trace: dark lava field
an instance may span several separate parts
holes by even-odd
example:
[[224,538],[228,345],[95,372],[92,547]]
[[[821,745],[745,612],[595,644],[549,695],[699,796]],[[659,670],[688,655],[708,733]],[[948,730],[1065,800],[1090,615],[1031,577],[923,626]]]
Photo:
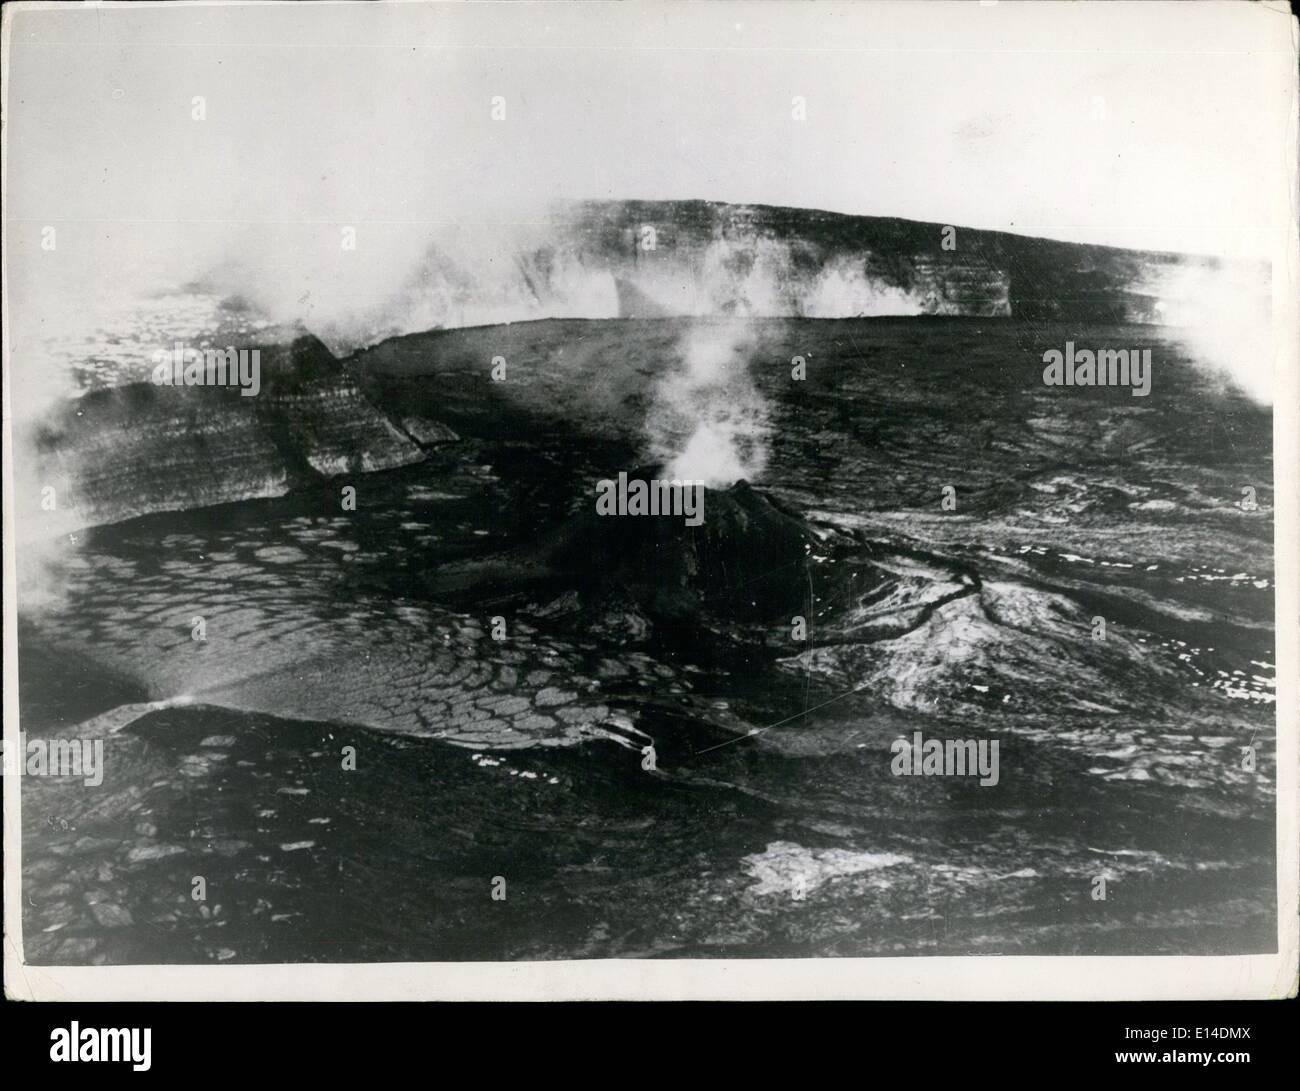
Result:
[[[287,394],[267,447],[289,467],[287,492],[129,518],[86,530],[44,560],[43,594],[20,598],[20,706],[27,735],[103,738],[104,783],[23,778],[23,943],[31,964],[204,963],[932,955],[1246,954],[1275,949],[1272,416],[1190,360],[1169,333],[1154,327],[918,316],[914,318],[543,321],[397,337],[334,364],[413,455],[377,464],[353,450],[331,474],[309,474],[291,443],[327,435]],[[694,394],[750,473],[710,483],[701,528],[668,516],[603,520],[592,514],[596,481],[658,471],[690,441]],[[1045,387],[1041,355],[1065,344],[1153,350],[1153,389]],[[998,778],[894,775],[894,742],[923,738],[998,741]],[[696,336],[725,345],[707,382],[664,389]],[[166,490],[184,464],[139,464],[131,488]],[[486,374],[495,356],[509,362],[503,383]]]

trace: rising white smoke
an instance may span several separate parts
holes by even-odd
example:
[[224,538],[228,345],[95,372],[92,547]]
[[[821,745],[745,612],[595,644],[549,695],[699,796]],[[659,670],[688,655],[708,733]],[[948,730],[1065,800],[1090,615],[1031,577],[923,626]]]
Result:
[[720,320],[692,325],[679,342],[676,362],[654,385],[646,425],[652,457],[664,463],[666,478],[701,481],[710,487],[726,487],[742,479],[759,480],[767,463],[770,428],[768,407],[748,368],[759,344],[752,324],[741,320]]
[[867,274],[862,254],[838,256],[824,263],[815,280],[801,301],[800,313],[809,318],[830,318],[921,315],[926,312],[926,302],[923,293],[883,283]]
[[1261,266],[1246,264],[1218,267],[1206,264],[1189,264],[1164,271],[1147,288],[1159,298],[1156,307],[1158,320],[1170,327],[1169,335],[1185,348],[1194,363],[1230,381],[1260,405],[1273,403],[1273,341],[1269,284]]

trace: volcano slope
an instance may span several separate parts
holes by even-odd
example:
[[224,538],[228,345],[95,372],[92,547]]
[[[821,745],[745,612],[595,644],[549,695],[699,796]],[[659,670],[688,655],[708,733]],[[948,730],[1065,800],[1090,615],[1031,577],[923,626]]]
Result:
[[[549,322],[436,333],[387,342],[348,361],[370,403],[409,436],[458,434],[416,463],[240,504],[146,517],[98,530],[58,563],[58,596],[22,611],[22,703],[27,732],[106,737],[105,787],[34,777],[24,784],[27,957],[56,962],[1014,952],[1263,951],[1272,925],[1271,440],[1267,415],[1208,378],[1151,328],[1096,328],[1091,337],[1156,352],[1153,394],[1043,387],[1040,353],[1080,331],[996,321],[919,319],[706,323],[737,332],[716,387],[760,396],[767,459],[752,482],[708,490],[704,524],[593,515],[595,482],[652,460],[669,439],[647,433],[663,384],[700,322]],[[892,741],[919,730],[932,737],[1000,739],[1004,756],[997,786],[891,776]],[[495,876],[512,884],[495,917],[486,915]],[[1098,875],[1112,883],[1109,904],[1090,897]],[[358,489],[355,511],[339,506],[344,481]],[[192,899],[195,874],[219,897]],[[489,375],[496,356],[509,361],[504,382]]]

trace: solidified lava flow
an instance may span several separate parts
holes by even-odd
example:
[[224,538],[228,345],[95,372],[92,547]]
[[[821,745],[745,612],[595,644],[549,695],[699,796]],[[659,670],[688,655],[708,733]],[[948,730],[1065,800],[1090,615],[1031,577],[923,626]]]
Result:
[[[762,475],[702,488],[703,518],[600,515],[594,502],[602,479],[655,480],[644,431],[664,361],[696,324],[688,320],[518,323],[499,332],[527,382],[485,383],[482,330],[447,331],[333,362],[300,341],[291,385],[267,375],[268,406],[194,413],[187,427],[248,436],[244,491],[181,504],[176,482],[198,472],[173,409],[120,394],[87,411],[131,447],[120,463],[134,493],[165,497],[43,559],[42,596],[20,599],[21,702],[27,736],[102,738],[104,783],[24,778],[24,943],[31,963],[232,962],[936,954],[1248,953],[1273,945],[1273,596],[1271,431],[1267,412],[1215,383],[1151,327],[1029,326],[1002,319],[916,319],[747,321],[744,362],[769,430]],[[1067,338],[1153,346],[1156,364],[1150,397],[1044,387],[1040,352]],[[897,742],[922,739],[998,741],[998,781],[895,773]],[[100,450],[87,427],[57,448]],[[806,382],[790,383],[788,359],[811,360]]]

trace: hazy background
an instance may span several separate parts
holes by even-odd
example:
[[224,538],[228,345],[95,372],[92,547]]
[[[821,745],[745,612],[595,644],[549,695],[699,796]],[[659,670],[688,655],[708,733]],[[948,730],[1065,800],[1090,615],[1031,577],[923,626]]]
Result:
[[[1285,117],[1294,58],[1277,46],[1281,11],[1236,4],[1001,4],[467,4],[252,7],[149,5],[16,11],[8,6],[6,273],[11,366],[40,375],[41,397],[61,390],[37,346],[52,331],[109,329],[124,300],[213,274],[279,321],[332,321],[405,285],[434,232],[449,223],[532,222],[553,198],[707,198],[903,217],[1124,246],[1268,257],[1287,225]],[[339,229],[357,227],[357,251],[341,252]],[[46,226],[57,229],[57,251],[39,248]],[[807,121],[792,119],[793,96],[806,100]],[[506,120],[491,120],[494,96],[505,99]],[[195,97],[203,97],[206,120],[193,119]]]
[[[1135,247],[1266,255],[1270,208],[1265,192],[1281,153],[1266,105],[1286,55],[1264,53],[1275,12],[1241,5],[1177,5],[1177,19],[1159,18],[1163,4],[954,4],[905,5],[415,5],[271,9],[215,6],[19,12],[14,20],[10,80],[10,217],[16,219],[353,222],[499,216],[549,197],[703,198],[891,215]],[[191,97],[206,96],[207,122],[191,120]],[[807,122],[790,118],[795,94],[808,100]],[[507,121],[489,118],[496,94],[507,98]]]

